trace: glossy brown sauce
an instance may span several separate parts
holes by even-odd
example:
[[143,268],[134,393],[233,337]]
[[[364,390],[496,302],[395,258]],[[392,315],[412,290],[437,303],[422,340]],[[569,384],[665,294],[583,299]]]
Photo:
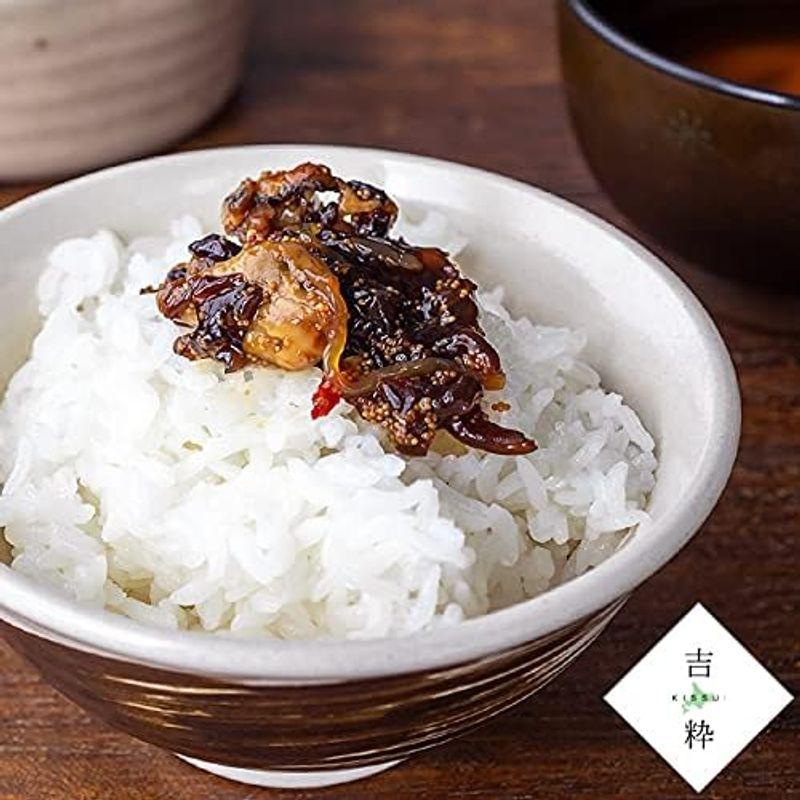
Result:
[[660,54],[694,69],[741,84],[788,94],[800,95],[800,3],[777,2],[759,0],[744,4],[718,3],[692,5],[664,2],[656,6],[658,10],[643,14],[637,26],[639,40]]

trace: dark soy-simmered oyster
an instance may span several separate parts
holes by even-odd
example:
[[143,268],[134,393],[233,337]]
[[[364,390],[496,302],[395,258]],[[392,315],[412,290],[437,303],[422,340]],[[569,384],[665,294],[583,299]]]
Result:
[[337,279],[324,263],[298,241],[260,241],[241,247],[220,237],[208,237],[189,247],[194,257],[187,263],[172,270],[158,291],[157,300],[160,311],[178,324],[194,328],[176,340],[175,351],[191,359],[213,358],[223,363],[230,372],[249,362],[272,364],[288,370],[303,369],[321,362],[327,350],[343,348],[347,327],[347,311]]
[[[264,172],[256,179],[246,178],[223,202],[222,222],[226,233],[243,242],[266,238],[271,234],[285,230],[301,230],[312,226],[346,235],[360,235],[385,236],[397,218],[398,206],[380,189],[358,181],[346,182],[332,174],[327,166],[305,163],[287,171]],[[323,193],[336,193],[336,200],[326,199]]]
[[173,269],[158,291],[159,308],[168,317],[193,330],[176,340],[176,351],[190,358],[215,358],[234,370],[249,362],[273,364],[291,370],[320,363],[325,376],[314,397],[313,416],[325,415],[344,396],[364,418],[386,429],[397,449],[409,455],[424,454],[441,428],[468,446],[503,454],[522,454],[534,450],[535,444],[523,434],[489,421],[481,406],[484,390],[501,389],[506,381],[498,355],[481,331],[474,294],[476,287],[441,249],[414,246],[388,234],[397,216],[397,205],[381,190],[356,181],[343,182],[322,165],[304,164],[286,172],[265,172],[255,179],[247,179],[223,201],[223,226],[229,238],[213,235],[191,245],[191,260]]

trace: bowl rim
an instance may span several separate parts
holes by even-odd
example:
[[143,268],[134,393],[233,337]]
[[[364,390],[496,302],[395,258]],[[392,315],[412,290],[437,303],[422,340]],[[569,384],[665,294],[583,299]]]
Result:
[[455,625],[388,639],[362,640],[302,640],[242,639],[230,635],[168,630],[142,624],[105,610],[84,606],[0,564],[0,619],[20,630],[77,650],[176,672],[201,674],[237,684],[335,682],[441,669],[495,655],[558,631],[588,617],[622,599],[668,561],[685,545],[709,515],[729,478],[738,446],[741,415],[738,385],[729,353],[711,318],[689,289],[664,263],[634,239],[585,209],[542,189],[499,174],[450,161],[388,150],[343,146],[288,144],[215,148],[143,159],[91,173],[32,195],[0,211],[0,237],[3,224],[50,201],[141,170],[171,164],[197,164],[243,153],[304,152],[309,159],[323,159],[328,155],[373,159],[446,170],[455,178],[461,175],[537,196],[539,200],[553,205],[577,222],[588,223],[621,244],[676,297],[696,328],[697,347],[704,350],[712,366],[709,382],[716,387],[705,449],[698,462],[697,479],[680,503],[651,526],[646,537],[634,537],[618,553],[588,572],[529,600]]
[[565,0],[566,5],[579,20],[597,35],[617,50],[648,66],[677,79],[699,86],[717,93],[760,104],[791,110],[800,110],[800,96],[740,83],[697,70],[670,59],[639,43],[632,37],[624,33],[598,9],[596,0]]

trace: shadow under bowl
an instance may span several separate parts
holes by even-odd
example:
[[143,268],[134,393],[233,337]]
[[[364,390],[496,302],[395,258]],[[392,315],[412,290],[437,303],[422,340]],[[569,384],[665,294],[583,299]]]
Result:
[[275,641],[152,628],[101,610],[79,606],[0,563],[0,628],[7,639],[63,694],[120,729],[227,776],[268,785],[319,785],[357,778],[462,733],[534,693],[564,669],[599,634],[632,590],[676,554],[709,515],[730,473],[738,441],[740,414],[736,380],[728,354],[711,320],[690,292],[658,259],[622,233],[588,213],[541,190],[487,172],[422,157],[364,149],[290,145],[221,149],[152,159],[97,173],[36,195],[0,213],[0,282],[1,380],[6,380],[25,358],[37,326],[35,284],[50,249],[61,240],[107,227],[127,238],[163,230],[170,218],[192,212],[208,227],[216,226],[220,198],[244,176],[309,160],[328,163],[336,173],[382,185],[404,205],[437,208],[470,237],[460,259],[467,273],[486,285],[503,284],[511,309],[544,323],[582,328],[588,334],[588,358],[600,371],[607,387],[623,392],[657,440],[659,469],[649,508],[653,523],[597,568],[534,599],[460,624],[388,641]]

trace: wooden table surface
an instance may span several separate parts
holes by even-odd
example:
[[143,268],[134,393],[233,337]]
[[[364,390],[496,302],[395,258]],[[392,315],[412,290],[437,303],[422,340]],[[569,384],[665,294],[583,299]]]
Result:
[[[111,800],[257,800],[270,797],[407,798],[691,798],[694,792],[602,702],[603,693],[696,602],[705,603],[794,694],[798,687],[798,527],[800,523],[800,338],[760,333],[719,320],[738,369],[745,401],[742,447],[730,485],[704,530],[676,559],[636,593],[605,634],[566,674],[531,700],[466,738],[415,758],[381,776],[337,789],[302,793],[260,791],[213,778],[93,720],[49,688],[18,657],[0,644],[0,800]],[[548,0],[296,0],[283,4],[263,0],[255,32],[255,46],[243,88],[222,114],[180,148],[246,143],[291,142],[349,143],[412,151],[477,165],[511,175],[566,196],[626,228],[630,228],[598,190],[581,159],[569,129],[559,83],[553,9]],[[704,793],[704,797],[737,799],[800,797],[800,715],[795,702]],[[40,187],[0,185],[0,206]]]

